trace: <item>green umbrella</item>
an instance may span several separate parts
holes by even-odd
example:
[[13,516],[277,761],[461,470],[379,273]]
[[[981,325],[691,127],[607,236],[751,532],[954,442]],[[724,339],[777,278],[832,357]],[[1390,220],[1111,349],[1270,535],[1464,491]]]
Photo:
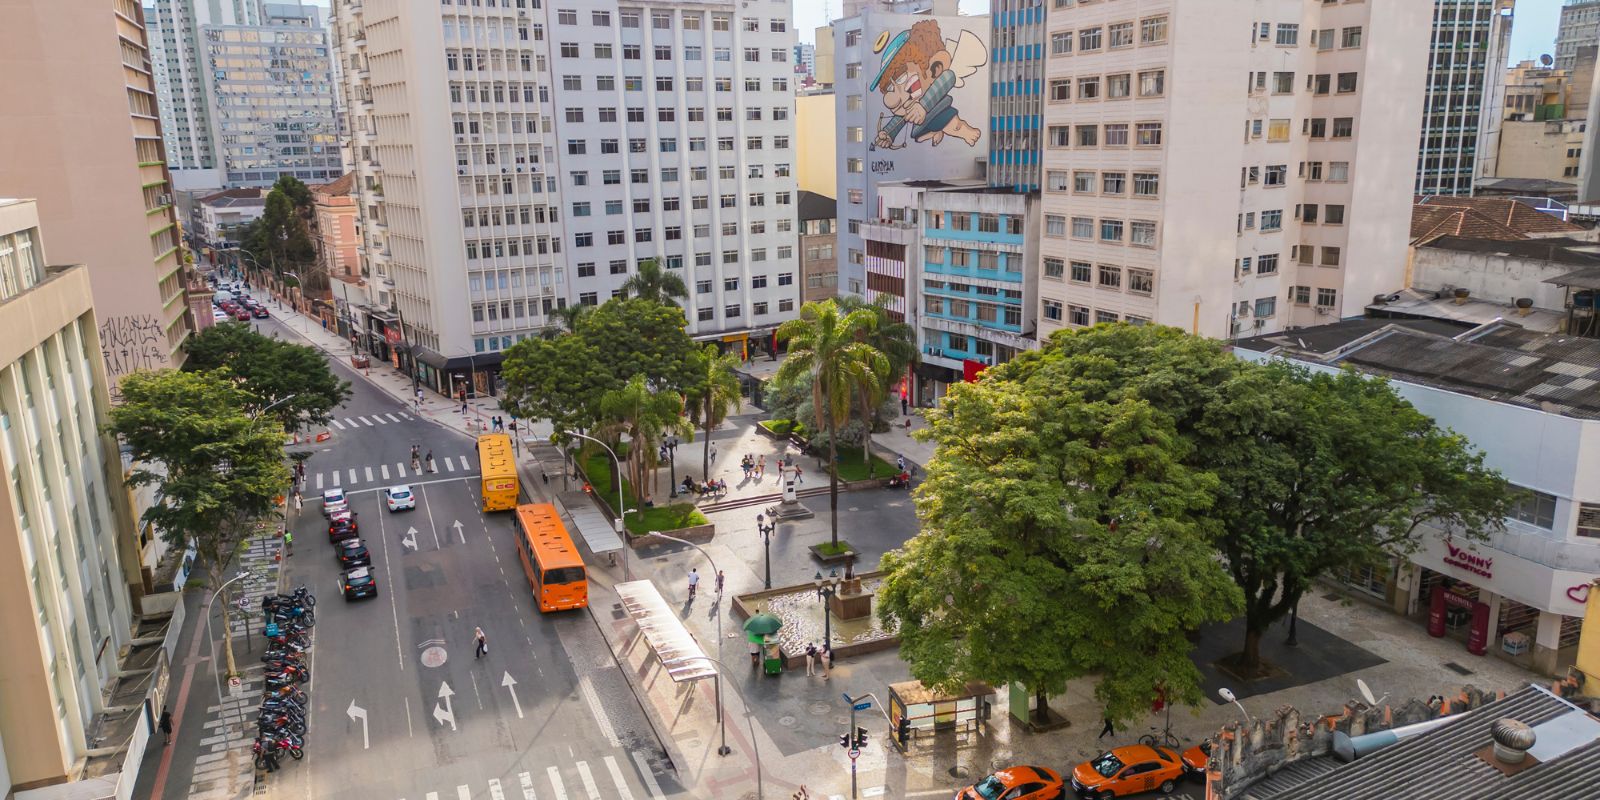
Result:
[[743,627],[745,632],[754,636],[765,636],[777,632],[783,625],[783,621],[771,613],[761,612],[748,619]]

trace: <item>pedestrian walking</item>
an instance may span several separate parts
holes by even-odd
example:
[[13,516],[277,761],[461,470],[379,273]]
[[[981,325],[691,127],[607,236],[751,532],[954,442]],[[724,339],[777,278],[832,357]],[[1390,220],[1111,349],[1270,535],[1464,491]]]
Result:
[[697,570],[692,568],[688,578],[688,595],[690,600],[694,599],[696,595],[698,583],[700,579]]
[[751,638],[747,643],[747,648],[753,667],[759,667],[760,663],[760,646],[758,642]]
[[433,473],[437,472],[433,456],[430,449],[426,456],[426,460],[427,470],[429,473]]
[[166,705],[163,704],[158,724],[158,728],[164,736],[164,744],[171,744],[173,726],[171,714]]
[[765,457],[763,453],[757,457],[756,466],[756,476],[758,481],[764,479],[765,463]]
[[793,467],[794,476],[796,484],[800,484],[803,483],[802,468],[797,462]]
[[723,595],[724,591],[725,575],[723,571],[719,570],[715,577],[715,592],[719,598]]
[[832,654],[830,646],[825,642],[819,649],[818,654],[822,669],[822,675],[825,681],[830,677],[831,670]]
[[808,643],[805,649],[806,673],[809,676],[815,676],[816,670],[817,649],[814,643]]
[[908,399],[903,395],[900,400],[902,412],[902,416],[907,416],[909,411],[909,404]]
[[475,659],[480,658],[488,653],[487,637],[480,627],[475,627],[474,635],[475,643]]
[[709,450],[709,456],[710,460],[715,461],[718,455],[717,446],[716,442],[711,442]]
[[906,458],[902,455],[898,455],[896,464],[898,472],[906,472]]
[[303,495],[298,487],[294,490],[293,497],[294,507],[297,513],[303,511]]
[[1103,738],[1108,735],[1115,736],[1114,721],[1109,715],[1104,718],[1104,724],[1102,730],[1097,738]]
[[420,458],[417,452],[413,451],[411,458],[411,468],[413,472],[420,472],[421,469]]
[[286,555],[292,556],[292,551],[293,535],[292,530],[285,528],[283,537]]
[[420,411],[423,402],[424,396],[423,390],[418,386],[415,390],[415,403],[418,410]]

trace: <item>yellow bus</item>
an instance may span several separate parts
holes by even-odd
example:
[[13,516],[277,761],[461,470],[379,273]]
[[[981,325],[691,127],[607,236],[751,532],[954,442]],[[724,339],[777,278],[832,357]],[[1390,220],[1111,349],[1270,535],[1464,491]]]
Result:
[[477,441],[482,485],[483,511],[509,510],[516,508],[519,494],[519,481],[510,437],[506,434],[481,434]]
[[519,556],[538,608],[543,612],[581,608],[587,606],[587,576],[582,560],[554,505],[545,503],[519,505],[516,509],[519,526],[517,541]]

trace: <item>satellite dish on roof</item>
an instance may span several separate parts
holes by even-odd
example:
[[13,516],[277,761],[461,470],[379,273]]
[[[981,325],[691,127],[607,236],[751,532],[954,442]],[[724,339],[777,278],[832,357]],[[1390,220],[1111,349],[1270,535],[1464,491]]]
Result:
[[1549,54],[1542,54],[1539,59],[1540,63],[1545,67],[1549,67],[1553,65],[1553,57]]

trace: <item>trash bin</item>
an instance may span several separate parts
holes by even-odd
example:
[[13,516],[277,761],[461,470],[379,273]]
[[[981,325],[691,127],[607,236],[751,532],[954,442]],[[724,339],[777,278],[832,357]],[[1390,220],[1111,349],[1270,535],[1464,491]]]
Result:
[[763,643],[764,661],[764,672],[769,675],[779,675],[783,670],[783,656],[780,643],[769,638]]

